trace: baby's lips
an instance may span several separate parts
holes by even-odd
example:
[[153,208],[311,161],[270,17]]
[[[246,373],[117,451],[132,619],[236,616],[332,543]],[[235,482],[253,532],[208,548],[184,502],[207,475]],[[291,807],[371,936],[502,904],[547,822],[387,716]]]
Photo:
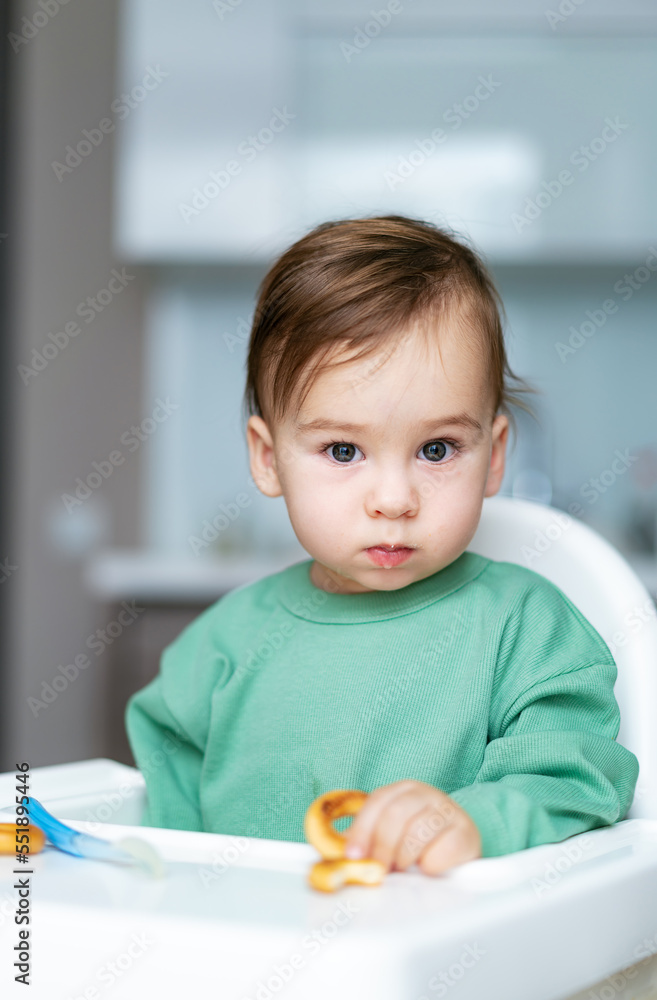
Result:
[[355,845],[348,845],[345,850],[345,857],[353,860],[358,859],[362,859],[364,856],[364,851],[359,846]]

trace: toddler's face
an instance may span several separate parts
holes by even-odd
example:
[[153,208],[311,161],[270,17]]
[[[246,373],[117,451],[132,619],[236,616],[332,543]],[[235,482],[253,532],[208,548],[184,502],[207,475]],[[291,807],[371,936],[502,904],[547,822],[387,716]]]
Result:
[[[311,581],[322,589],[344,593],[399,589],[434,573],[452,563],[466,549],[478,526],[484,497],[497,493],[503,477],[508,421],[503,414],[493,420],[491,391],[480,360],[473,361],[448,326],[441,326],[440,349],[415,332],[409,329],[394,348],[335,368],[318,376],[295,420],[291,417],[271,428],[258,416],[249,417],[247,432],[253,478],[265,495],[284,496],[295,535],[314,560]],[[391,557],[376,546],[407,550]]]

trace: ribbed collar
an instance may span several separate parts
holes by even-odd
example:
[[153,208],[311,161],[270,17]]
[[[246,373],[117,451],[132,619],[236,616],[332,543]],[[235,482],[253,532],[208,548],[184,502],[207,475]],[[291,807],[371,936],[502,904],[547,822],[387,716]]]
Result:
[[489,565],[489,559],[466,550],[450,565],[430,576],[394,591],[375,591],[353,594],[340,594],[328,592],[316,587],[309,578],[313,560],[309,559],[294,564],[282,572],[279,595],[280,602],[296,616],[310,621],[324,623],[352,623],[373,622],[400,616],[417,611],[437,601],[475,579]]

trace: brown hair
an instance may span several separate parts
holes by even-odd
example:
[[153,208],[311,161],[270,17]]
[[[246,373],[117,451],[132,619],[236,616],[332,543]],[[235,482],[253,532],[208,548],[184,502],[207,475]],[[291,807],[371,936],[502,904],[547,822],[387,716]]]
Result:
[[[282,420],[293,405],[297,414],[317,375],[331,366],[367,356],[415,322],[434,320],[457,306],[460,325],[464,324],[462,305],[468,305],[469,330],[478,334],[494,396],[493,414],[505,412],[515,430],[515,421],[510,406],[517,406],[534,415],[521,394],[539,391],[511,372],[506,355],[501,317],[505,307],[479,255],[460,238],[427,222],[396,215],[324,222],[293,244],[273,264],[260,284],[249,344],[244,404],[248,414],[259,414],[266,422]],[[337,347],[364,349],[340,361],[326,361],[327,356]],[[463,334],[463,349],[474,352],[472,338]]]

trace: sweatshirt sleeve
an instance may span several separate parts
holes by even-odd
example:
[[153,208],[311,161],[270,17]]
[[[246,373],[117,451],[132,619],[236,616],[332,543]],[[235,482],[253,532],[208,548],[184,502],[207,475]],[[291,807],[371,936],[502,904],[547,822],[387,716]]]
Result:
[[610,652],[598,632],[560,590],[544,579],[530,584],[506,620],[501,634],[492,696],[488,739],[480,769],[473,783],[449,794],[471,817],[481,833],[483,857],[496,856],[563,839],[623,819],[632,802],[639,766],[635,755],[615,741],[620,727],[620,711],[613,692],[617,669]]
[[159,673],[152,681],[128,700],[125,719],[127,734],[136,763],[146,782],[147,804],[141,825],[199,831],[204,829],[200,798],[201,774],[210,725],[212,693],[217,684],[225,680],[229,672],[228,659],[217,649],[215,604],[186,627],[162,653]]

